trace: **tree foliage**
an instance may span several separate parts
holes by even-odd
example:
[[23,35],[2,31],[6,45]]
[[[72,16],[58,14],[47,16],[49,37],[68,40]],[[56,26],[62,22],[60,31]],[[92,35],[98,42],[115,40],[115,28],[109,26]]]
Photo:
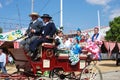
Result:
[[2,33],[2,31],[3,31],[1,27],[0,28],[0,33]]
[[110,30],[106,32],[105,40],[106,39],[108,41],[115,41],[120,42],[120,16],[115,18],[114,19],[114,20],[109,22]]

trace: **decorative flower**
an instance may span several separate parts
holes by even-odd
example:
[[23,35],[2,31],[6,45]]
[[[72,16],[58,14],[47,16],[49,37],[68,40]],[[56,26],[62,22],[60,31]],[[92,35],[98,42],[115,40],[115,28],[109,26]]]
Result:
[[87,44],[87,46],[85,46],[85,49],[93,55],[93,59],[98,59],[99,57],[99,51],[100,53],[98,45],[99,43],[100,45],[103,44],[99,41],[98,40],[96,45],[96,42],[89,41]]

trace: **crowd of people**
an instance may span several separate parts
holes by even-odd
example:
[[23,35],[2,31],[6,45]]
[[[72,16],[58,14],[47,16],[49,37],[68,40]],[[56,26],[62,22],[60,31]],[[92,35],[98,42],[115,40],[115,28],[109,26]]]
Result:
[[[92,49],[90,50],[88,49],[92,48],[93,44],[91,45],[90,46],[90,42],[94,42],[98,47],[98,42],[100,39],[99,28],[95,27],[94,29],[94,33],[93,36],[91,36],[87,33],[88,34],[82,34],[81,30],[80,29],[79,27],[76,32],[77,32],[77,35],[72,39],[74,40],[70,40],[68,36],[63,34],[62,30],[57,29],[53,21],[52,22],[52,17],[48,14],[43,14],[43,16],[38,15],[40,14],[35,13],[31,13],[29,16],[31,17],[31,21],[28,28],[25,33],[25,37],[26,36],[28,37],[24,39],[20,44],[21,45],[20,47],[24,48],[33,61],[34,61],[38,58],[35,57],[39,54],[38,53],[37,49],[39,45],[39,48],[41,48],[41,44],[45,42],[50,43],[54,42],[53,41],[53,39],[55,39],[57,48],[57,50],[67,50],[71,53],[69,53],[70,58],[69,58],[71,62],[71,65],[75,65],[79,60],[79,53],[81,53],[83,49],[87,49],[90,53],[90,51],[94,53],[96,53]],[[87,44],[88,42],[89,46],[83,47],[83,43]],[[39,21],[39,19],[37,18],[41,18],[42,20],[43,21]],[[96,51],[97,52],[99,52],[99,51],[97,48]],[[42,49],[38,49],[40,50]]]
[[82,34],[81,30],[78,28],[76,32],[77,34],[76,36],[72,38],[72,40],[69,39],[68,36],[63,35],[63,32],[58,30],[57,34],[55,35],[57,35],[55,39],[58,39],[56,40],[60,42],[57,42],[57,49],[59,50],[63,50],[61,49],[65,50],[68,50],[69,52],[69,60],[71,61],[71,65],[74,65],[78,63],[80,59],[79,58],[79,54],[81,54],[83,50],[87,50],[87,51],[92,53],[94,56],[94,58],[98,58],[96,59],[100,58],[99,52],[100,54],[100,50],[99,48],[102,43],[100,40],[99,28],[95,27],[94,29],[94,33],[93,36],[91,36],[87,33],[88,34]]

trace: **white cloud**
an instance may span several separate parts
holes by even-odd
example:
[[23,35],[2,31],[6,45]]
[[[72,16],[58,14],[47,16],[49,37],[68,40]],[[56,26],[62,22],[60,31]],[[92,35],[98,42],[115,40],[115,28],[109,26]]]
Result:
[[120,7],[119,9],[115,9],[111,11],[110,16],[109,15],[110,20],[112,20],[116,17],[120,16]]
[[0,8],[2,8],[2,4],[0,2]]
[[86,2],[87,2],[94,5],[106,5],[112,0],[86,0]]
[[105,5],[103,9],[103,10],[105,13],[109,11],[108,10],[112,7],[108,5]]
[[114,0],[86,0],[87,3],[94,5],[98,5],[103,7],[103,12],[106,12],[104,13],[108,12],[108,10],[112,7],[108,4],[112,1]]

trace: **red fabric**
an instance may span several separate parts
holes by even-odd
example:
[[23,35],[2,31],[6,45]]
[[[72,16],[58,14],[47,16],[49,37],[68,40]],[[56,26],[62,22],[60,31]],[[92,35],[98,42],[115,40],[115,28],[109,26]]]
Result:
[[114,48],[116,44],[115,42],[109,42],[110,52],[109,56],[110,55],[111,57],[111,53]]
[[119,49],[120,51],[120,43],[117,43]]
[[85,39],[81,39],[80,42],[85,42]]
[[4,42],[5,41],[0,41],[0,47]]
[[109,52],[110,47],[109,46],[109,42],[105,41],[104,40],[104,44],[108,52]]

